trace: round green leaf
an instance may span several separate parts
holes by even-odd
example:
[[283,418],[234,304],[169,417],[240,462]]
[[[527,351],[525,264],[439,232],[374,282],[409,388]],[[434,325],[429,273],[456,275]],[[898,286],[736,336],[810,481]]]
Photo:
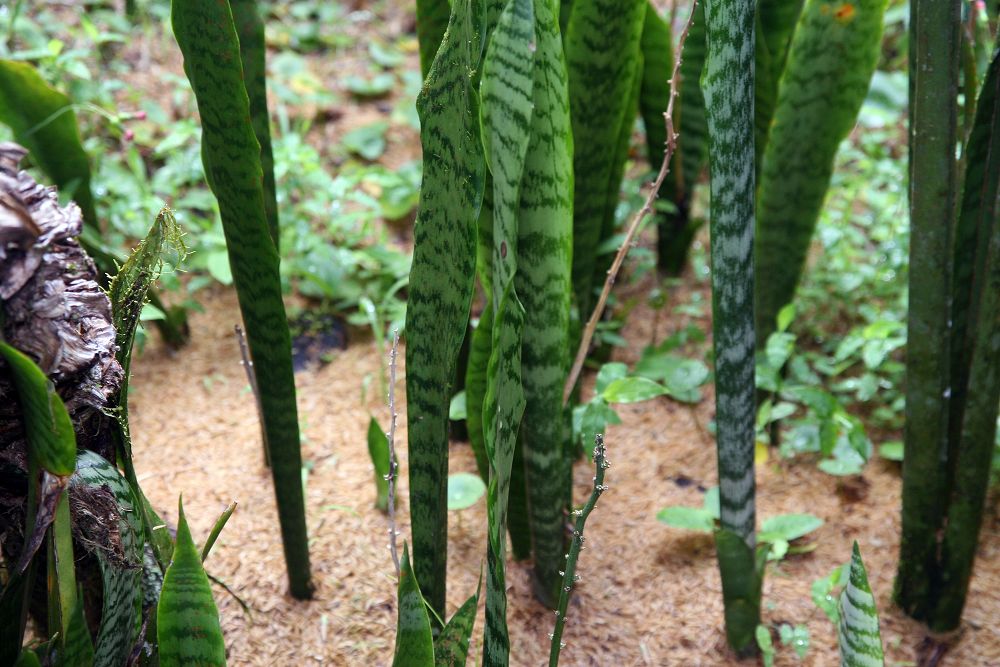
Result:
[[475,504],[486,493],[486,485],[478,474],[464,473],[454,473],[448,477],[447,507],[449,511],[465,510]]

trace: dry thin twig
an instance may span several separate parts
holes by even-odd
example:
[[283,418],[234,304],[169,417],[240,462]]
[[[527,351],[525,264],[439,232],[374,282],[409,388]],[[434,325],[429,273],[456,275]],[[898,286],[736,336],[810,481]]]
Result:
[[394,444],[397,419],[397,413],[395,409],[395,396],[394,392],[396,381],[397,357],[399,338],[399,332],[396,328],[393,332],[393,342],[390,350],[388,400],[390,415],[390,427],[387,435],[389,450],[389,472],[387,476],[388,491],[389,545],[398,580],[400,573],[400,565],[396,540],[397,534],[395,516],[395,481],[398,467],[395,452]]
[[576,356],[564,388],[563,403],[566,405],[580,374],[598,323],[602,316],[610,293],[622,264],[634,242],[634,238],[645,219],[652,211],[661,186],[669,172],[670,164],[677,145],[678,134],[674,130],[673,120],[674,104],[677,97],[682,50],[694,18],[697,0],[692,4],[689,16],[680,35],[675,54],[673,69],[669,80],[670,88],[670,96],[667,109],[664,114],[666,126],[666,144],[664,158],[650,192],[643,205],[633,218],[629,226],[624,240],[618,251],[610,268],[598,301],[585,327]]
[[270,467],[270,459],[267,442],[267,437],[264,422],[261,398],[251,357],[249,351],[245,333],[240,325],[238,324],[234,326],[234,332],[238,342],[240,351],[242,365],[245,371],[250,388],[254,397],[261,431],[262,442],[264,453],[264,462],[267,467]]

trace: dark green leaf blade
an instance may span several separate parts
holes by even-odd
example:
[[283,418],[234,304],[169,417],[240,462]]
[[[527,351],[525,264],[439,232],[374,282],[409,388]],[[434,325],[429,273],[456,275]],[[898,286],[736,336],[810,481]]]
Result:
[[76,441],[72,423],[65,406],[46,375],[29,357],[4,342],[0,342],[0,353],[10,369],[21,406],[30,447],[39,466],[54,475],[65,476],[72,474],[76,463]]
[[260,146],[260,159],[262,169],[265,213],[269,229],[276,248],[280,248],[280,225],[276,194],[273,151],[270,128],[270,119],[267,101],[265,25],[256,0],[229,0],[239,40],[240,51],[253,131]]
[[414,228],[414,253],[410,275],[406,322],[406,370],[410,497],[413,544],[413,567],[425,597],[439,615],[443,615],[445,606],[447,547],[446,483],[448,464],[448,412],[458,355],[466,333],[474,284],[476,226],[483,194],[484,170],[475,97],[470,74],[478,70],[482,35],[468,2],[455,2],[448,29],[417,101],[424,163],[419,209]]
[[[525,310],[522,349],[522,381],[525,397],[525,409],[518,438],[523,455],[531,538],[534,551],[534,590],[542,602],[555,607],[561,578],[558,573],[565,553],[565,509],[569,502],[569,420],[562,403],[562,394],[569,368],[572,234],[573,176],[572,138],[567,75],[555,3],[551,0],[536,0],[533,104],[528,147],[525,160],[518,217],[518,265],[514,280],[515,290]],[[512,547],[518,548],[512,529]]]
[[637,110],[637,97],[641,74],[640,39],[647,6],[643,0],[574,0],[564,38],[569,84],[569,94],[575,150],[574,159],[575,187],[574,191],[573,280],[577,304],[583,319],[589,314],[594,298],[592,294],[597,250],[606,228],[612,222],[623,173],[625,154],[621,149],[622,136],[630,130]]
[[376,491],[375,507],[384,512],[388,510],[388,482],[387,477],[390,472],[390,458],[388,438],[373,416],[370,420],[367,436],[368,449],[374,470],[374,479]]
[[481,580],[476,594],[471,597],[458,609],[438,636],[434,641],[434,651],[435,667],[464,667],[466,663],[470,640],[475,621],[481,585]]
[[202,121],[202,156],[207,180],[218,201],[232,270],[260,394],[260,401],[277,500],[291,594],[300,600],[311,596],[312,589],[303,493],[301,481],[301,454],[289,331],[281,291],[277,250],[271,236],[265,214],[260,147],[250,122],[250,111],[240,63],[239,44],[228,3],[173,0],[172,7],[173,30],[184,57],[184,68],[194,91]]
[[484,639],[484,666],[497,667],[507,664],[510,648],[506,620],[507,603],[505,578],[507,509],[513,459],[518,429],[525,406],[520,374],[521,364],[521,340],[524,318],[523,308],[514,295],[509,287],[500,304],[494,328],[493,347],[488,374],[490,380],[484,405],[484,417],[489,417],[486,433],[486,447],[492,464],[488,490],[488,512],[489,534],[487,561],[486,617]]
[[98,222],[90,187],[91,175],[88,156],[83,149],[77,127],[76,117],[72,102],[67,96],[49,86],[29,63],[0,60],[0,121],[11,128],[17,142],[29,149],[32,158],[62,191],[71,196],[80,207],[86,224],[96,229]]
[[400,573],[398,585],[398,613],[397,630],[394,653],[393,667],[432,667],[435,663],[434,643],[427,608],[410,563],[408,546],[404,543],[404,551],[400,566]]
[[778,311],[792,300],[807,254],[816,222],[822,207],[839,144],[853,126],[877,64],[886,0],[862,0],[852,3],[830,3],[825,0],[808,0],[788,51],[788,60],[777,95],[773,123],[762,160],[757,211],[756,270],[761,279],[756,282],[756,319],[758,347],[762,349],[774,328]]
[[178,506],[179,517],[173,559],[165,574],[157,611],[157,639],[160,664],[166,667],[182,667],[187,665],[222,666],[226,664],[225,648],[217,610],[208,578],[203,568],[200,554],[193,541],[185,516],[181,499]]

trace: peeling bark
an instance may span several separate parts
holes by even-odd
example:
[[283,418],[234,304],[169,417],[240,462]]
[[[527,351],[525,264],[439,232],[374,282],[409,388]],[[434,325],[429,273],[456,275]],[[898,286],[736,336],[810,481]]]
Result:
[[[106,413],[121,385],[124,372],[115,357],[116,350],[110,300],[98,284],[98,270],[76,240],[83,226],[81,211],[74,202],[60,207],[56,189],[37,184],[31,176],[17,168],[27,151],[14,143],[0,143],[0,328],[5,341],[33,358],[50,378],[65,403],[74,424],[79,449],[91,449],[107,459],[114,461],[113,417]],[[0,361],[0,541],[7,553],[22,541],[23,505],[26,492],[26,440],[15,390],[6,365]]]

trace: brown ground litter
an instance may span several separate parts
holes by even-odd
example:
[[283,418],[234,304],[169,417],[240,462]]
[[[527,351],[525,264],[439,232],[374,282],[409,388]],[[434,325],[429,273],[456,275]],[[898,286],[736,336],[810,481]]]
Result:
[[[375,491],[364,437],[370,413],[385,423],[387,411],[376,394],[379,354],[370,342],[359,342],[322,368],[297,374],[305,459],[312,466],[306,482],[316,599],[309,603],[293,601],[288,595],[270,477],[262,466],[258,424],[231,328],[239,317],[234,294],[219,288],[205,299],[206,313],[192,316],[192,343],[176,354],[153,341],[134,365],[132,409],[140,481],[154,504],[175,521],[177,496],[182,493],[196,539],[203,539],[214,519],[231,499],[241,503],[208,560],[208,567],[252,607],[252,620],[225,592],[216,588],[231,665],[389,665],[395,633],[395,593],[384,516],[373,508]],[[620,408],[624,424],[608,429],[610,489],[591,518],[580,570],[582,581],[568,617],[563,665],[737,665],[724,646],[720,587],[711,537],[672,529],[656,522],[655,513],[667,504],[701,505],[698,486],[715,483],[715,449],[703,430],[713,415],[711,395],[693,409],[664,399]],[[914,664],[926,631],[891,607],[889,597],[898,546],[900,487],[898,469],[883,461],[872,461],[852,493],[838,492],[838,481],[807,462],[772,462],[758,468],[760,515],[809,510],[827,521],[816,533],[817,550],[789,558],[767,575],[764,591],[764,621],[808,624],[813,641],[804,665],[837,665],[835,630],[809,599],[810,584],[849,557],[851,540],[859,540],[883,618],[883,636],[890,665]],[[959,666],[1000,665],[1000,523],[992,510],[986,519],[961,636],[941,664]],[[531,598],[527,564],[508,564],[512,665],[544,665],[554,617]],[[449,517],[449,613],[474,591],[486,545],[485,501]],[[649,338],[653,319],[650,311],[637,307],[624,332],[633,347],[619,357],[628,362]],[[401,469],[399,525],[403,538],[409,537],[404,418],[398,436]],[[456,443],[451,448],[451,471],[475,471],[469,446]],[[593,471],[581,462],[575,468],[577,502],[585,498]],[[798,664],[790,649],[779,649],[778,665]],[[472,655],[482,653],[480,615]],[[361,398],[361,386],[365,377],[373,377],[366,401]],[[680,475],[696,482],[695,486],[676,483]],[[396,393],[404,397],[403,368]]]

